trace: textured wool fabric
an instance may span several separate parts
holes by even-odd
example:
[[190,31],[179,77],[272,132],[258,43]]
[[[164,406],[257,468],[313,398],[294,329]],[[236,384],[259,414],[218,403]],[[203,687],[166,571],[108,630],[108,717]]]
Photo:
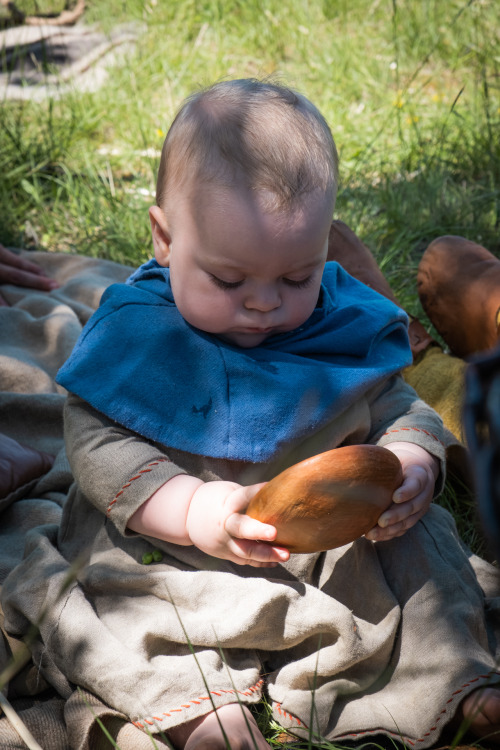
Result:
[[[17,702],[16,711],[22,722],[34,738],[44,750],[68,750],[68,738],[64,720],[64,700],[57,697],[51,697],[46,700],[23,700]],[[4,717],[0,721],[0,747],[6,750],[26,750],[27,746],[16,731]]]
[[[57,703],[39,702],[29,717],[29,728],[48,750],[98,750],[102,738],[93,715],[101,717],[123,750],[153,746],[144,728],[154,732],[207,711],[207,706],[236,700],[254,703],[265,690],[276,719],[293,731],[354,739],[382,732],[427,747],[433,745],[465,694],[487,680],[495,668],[500,631],[498,570],[463,549],[450,516],[436,506],[411,533],[394,542],[375,545],[363,540],[323,555],[295,555],[292,564],[264,578],[260,570],[241,570],[191,549],[164,545],[162,562],[142,566],[142,553],[158,547],[157,542],[128,533],[127,518],[157,487],[178,471],[198,470],[207,480],[229,472],[235,480],[245,469],[239,462],[210,461],[178,454],[142,440],[70,397],[66,411],[75,451],[70,466],[89,477],[85,492],[97,505],[74,487],[62,441],[62,415],[66,394],[53,380],[109,283],[124,282],[131,270],[95,259],[39,253],[28,255],[57,277],[62,287],[48,294],[4,286],[1,291],[13,307],[0,309],[0,429],[19,442],[58,456],[50,472],[32,487],[28,498],[18,498],[0,513],[0,584],[9,571],[7,623],[12,637],[20,637],[47,604],[51,605],[41,641],[34,646],[33,670],[26,682],[26,695],[47,687],[39,669],[62,696]],[[436,422],[399,380],[383,393],[376,389],[317,435],[315,446],[370,439],[380,445],[405,436],[443,455],[444,448],[431,434]],[[106,472],[86,472],[100,448],[93,420],[100,420],[122,448],[120,462],[109,452]],[[71,569],[71,559],[85,549],[82,568],[61,600],[60,586]],[[209,683],[208,690],[189,651],[178,613],[194,645]],[[17,747],[6,718],[0,718],[0,744]],[[405,417],[389,432],[386,427],[403,400]],[[286,459],[302,460],[313,448],[300,445]],[[229,672],[214,641],[214,631],[222,644]],[[78,692],[69,680],[76,676],[85,689]],[[28,705],[18,698],[11,700],[21,712]],[[265,469],[272,474],[280,467],[279,460]],[[0,649],[0,669],[9,653]],[[310,683],[317,674],[315,700]],[[318,708],[311,726],[311,704]]]
[[438,344],[427,348],[412,365],[405,370],[405,379],[416,390],[423,399],[439,412],[445,425],[459,441],[465,444],[465,439],[462,415],[465,391],[465,372],[467,366],[463,359],[444,353]]
[[370,388],[411,363],[406,314],[394,304],[348,275],[336,262],[326,264],[320,300],[311,317],[297,330],[271,337],[254,349],[241,349],[191,327],[181,317],[173,300],[168,271],[153,260],[133,275],[131,284],[111,287],[105,292],[100,308],[87,325],[73,353],[57,377],[57,382],[127,428],[174,448],[213,457],[259,462],[268,460],[293,439],[298,441],[330,422]]
[[[9,305],[0,307],[0,432],[31,450],[57,455],[54,465],[48,473],[24,484],[8,494],[0,504],[0,588],[8,573],[22,560],[25,537],[29,530],[39,525],[59,523],[63,504],[72,480],[64,449],[62,414],[67,393],[54,382],[54,375],[69,355],[85,323],[93,313],[105,288],[111,283],[125,281],[132,269],[111,262],[67,254],[22,251],[24,257],[42,266],[48,274],[59,281],[61,287],[49,293],[2,284],[2,295]],[[9,700],[44,750],[68,750],[69,742],[64,714],[65,700],[47,690],[47,683],[33,665],[29,665],[10,683]],[[12,749],[27,747],[2,713],[0,719],[0,747]],[[87,723],[90,731],[95,719],[87,708],[86,718],[72,729],[84,744],[87,740]],[[9,663],[13,654],[5,639],[0,637],[0,671]],[[134,742],[122,743],[122,750],[137,750],[136,737]],[[9,640],[15,651],[24,646],[21,640],[14,647],[14,639]],[[3,624],[3,616],[0,608],[0,628]]]

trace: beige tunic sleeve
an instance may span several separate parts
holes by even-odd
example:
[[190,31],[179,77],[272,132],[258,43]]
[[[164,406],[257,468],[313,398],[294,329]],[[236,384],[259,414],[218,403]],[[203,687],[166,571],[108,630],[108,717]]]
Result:
[[77,396],[69,394],[64,413],[65,435],[67,454],[74,477],[85,496],[96,508],[110,518],[122,535],[134,534],[126,528],[130,517],[151,495],[171,478],[186,471],[171,461],[160,448],[102,415]]
[[441,417],[432,408],[419,398],[416,392],[405,382],[401,376],[395,376],[389,380],[385,386],[370,402],[371,422],[371,428],[366,442],[375,443],[382,446],[386,446],[394,442],[409,442],[419,445],[439,460],[441,469],[440,476],[436,485],[436,495],[441,491],[444,483],[446,464],[446,449],[444,441],[444,431]]

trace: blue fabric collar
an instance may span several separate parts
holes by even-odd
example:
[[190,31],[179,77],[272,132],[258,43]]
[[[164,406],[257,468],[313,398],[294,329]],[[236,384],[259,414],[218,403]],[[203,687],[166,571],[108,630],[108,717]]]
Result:
[[406,314],[396,305],[348,275],[337,263],[326,263],[318,305],[309,319],[297,330],[268,338],[261,346],[245,350],[189,326],[180,315],[173,300],[168,270],[151,260],[136,271],[126,284],[114,284],[105,291],[99,308],[87,324],[68,361],[58,373],[57,382],[118,423],[148,439],[195,454],[262,463],[325,426],[365,393],[368,389],[411,363]]

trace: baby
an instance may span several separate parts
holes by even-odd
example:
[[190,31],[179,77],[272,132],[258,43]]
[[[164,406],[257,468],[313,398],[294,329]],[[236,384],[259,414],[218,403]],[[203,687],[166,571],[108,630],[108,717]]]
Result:
[[[495,656],[475,634],[485,617],[483,602],[466,615],[459,608],[472,597],[457,584],[444,594],[440,589],[466,564],[475,597],[484,596],[444,511],[431,505],[437,479],[443,482],[445,452],[440,418],[403,382],[399,371],[411,361],[404,312],[348,275],[335,263],[326,263],[328,237],[337,191],[337,154],[328,124],[306,97],[268,81],[238,80],[218,83],[185,101],[164,143],[157,185],[157,203],[150,211],[155,258],[135,272],[127,284],[110,287],[57,380],[69,390],[65,419],[67,451],[75,479],[58,536],[44,541],[33,554],[67,567],[84,552],[90,561],[69,593],[53,604],[41,629],[48,678],[85,686],[139,726],[164,733],[177,748],[226,748],[268,748],[248,706],[261,698],[267,673],[267,691],[276,718],[290,730],[346,739],[356,732],[387,734],[430,746],[443,728],[431,720],[468,679],[445,718],[474,713],[474,729],[481,734],[483,715],[472,711],[474,681],[495,669]],[[399,458],[405,479],[373,530],[346,548],[310,555],[293,555],[273,542],[277,529],[244,515],[247,505],[265,481],[296,461],[340,445],[367,442],[385,446]],[[443,611],[437,625],[432,608],[411,604],[414,591],[429,591]],[[422,692],[421,704],[405,703],[407,673]],[[483,688],[482,694],[500,715],[495,689]],[[431,633],[440,641],[436,653],[424,639]],[[446,528],[447,559],[435,552],[443,542]],[[443,675],[440,664],[449,654],[450,671]],[[143,557],[156,560],[151,569],[140,565]],[[423,689],[433,671],[433,691]],[[55,598],[55,581],[44,597]]]

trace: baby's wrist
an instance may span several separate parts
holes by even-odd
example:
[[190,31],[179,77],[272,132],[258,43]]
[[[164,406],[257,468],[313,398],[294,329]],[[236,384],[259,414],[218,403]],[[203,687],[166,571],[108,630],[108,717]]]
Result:
[[384,447],[393,452],[397,455],[401,452],[405,452],[411,454],[425,465],[429,467],[434,475],[436,479],[440,470],[440,464],[439,459],[424,448],[416,443],[399,441],[399,442],[386,444]]
[[204,484],[201,479],[183,474],[179,474],[171,479],[159,488],[134,514],[129,521],[128,527],[139,533],[183,546],[188,546],[192,544],[187,527],[187,519],[192,499],[198,488]]

